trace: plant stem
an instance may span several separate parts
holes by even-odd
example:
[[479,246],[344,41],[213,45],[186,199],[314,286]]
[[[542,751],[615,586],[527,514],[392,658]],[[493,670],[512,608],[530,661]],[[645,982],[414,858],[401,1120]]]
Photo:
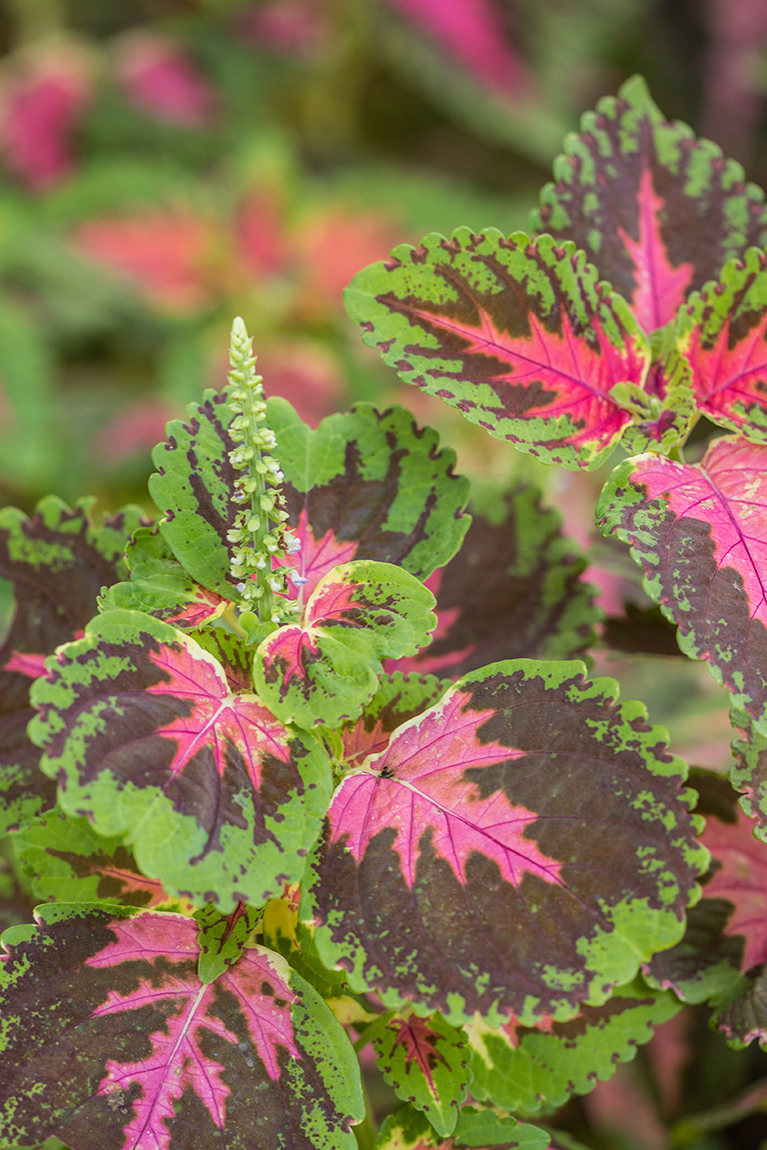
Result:
[[353,1128],[359,1150],[374,1150],[377,1139],[377,1132],[373,1116],[371,1101],[363,1074],[362,1079],[362,1090],[365,1103],[365,1116],[362,1122]]
[[767,1078],[763,1078],[750,1086],[728,1102],[696,1115],[686,1116],[675,1123],[670,1132],[670,1143],[672,1147],[684,1147],[698,1141],[702,1135],[728,1127],[754,1112],[767,1110]]

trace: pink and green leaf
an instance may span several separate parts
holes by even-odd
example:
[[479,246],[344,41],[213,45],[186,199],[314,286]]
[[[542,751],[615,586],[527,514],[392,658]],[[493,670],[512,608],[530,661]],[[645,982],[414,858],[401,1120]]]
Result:
[[646,591],[678,627],[678,640],[685,655],[706,660],[713,676],[731,691],[736,708],[746,712],[758,730],[767,733],[767,517],[767,446],[752,444],[740,437],[716,438],[699,465],[682,464],[656,455],[640,456],[620,464],[609,478],[596,509],[604,534],[612,532],[632,546],[632,555],[644,570]]
[[466,1090],[471,1080],[466,1034],[449,1025],[438,1012],[426,1019],[413,1014],[403,1016],[385,1014],[373,1023],[367,1033],[373,1043],[378,1067],[399,1098],[423,1112],[439,1135],[447,1138],[455,1129],[460,1107],[466,1098]]
[[632,417],[609,395],[614,386],[625,381],[642,387],[650,361],[647,341],[623,299],[610,291],[571,243],[559,245],[545,235],[533,241],[520,232],[507,239],[493,229],[477,235],[462,227],[449,240],[437,234],[428,235],[419,248],[403,245],[395,249],[390,260],[372,265],[357,274],[344,295],[349,316],[363,328],[363,342],[379,350],[385,362],[396,368],[403,380],[443,399],[492,434],[543,460],[572,468],[597,466],[617,443]]
[[471,1067],[473,1074],[471,1090],[473,1097],[525,1116],[537,1114],[543,1107],[553,1109],[565,1103],[571,1095],[589,1093],[599,1081],[611,1079],[618,1062],[632,1060],[638,1046],[651,1040],[655,1026],[674,1016],[682,1007],[672,992],[651,990],[640,976],[618,989],[604,1005],[596,1007],[584,1006],[576,1017],[563,1023],[544,1018],[536,1028],[524,1027],[513,1017],[497,1028],[489,1028],[479,1019],[472,1020],[467,1027],[472,1054]]
[[102,1150],[106,1144],[125,1150],[170,1150],[174,1146],[205,1146],[207,1150],[224,1150],[232,1145],[291,1146],[299,1150],[353,1149],[356,1144],[349,1125],[364,1116],[356,1059],[345,1035],[316,993],[278,955],[261,947],[246,949],[238,962],[209,986],[198,979],[197,923],[181,916],[103,906],[61,905],[38,908],[38,925],[13,928],[3,938],[9,954],[2,963],[0,986],[6,1023],[0,1067],[0,1138],[5,1144],[30,1143],[54,1134],[79,1150]]
[[191,404],[187,409],[187,423],[176,419],[167,425],[168,442],[158,445],[152,453],[157,472],[149,478],[150,495],[165,516],[159,523],[160,532],[177,560],[192,579],[208,590],[227,599],[236,599],[238,595],[230,574],[232,546],[226,535],[233,528],[238,506],[232,499],[237,474],[229,461],[229,452],[236,447],[227,430],[235,414],[228,405],[227,392],[206,391],[201,404]]
[[756,442],[767,442],[767,256],[763,250],[751,248],[739,259],[731,260],[725,265],[717,282],[708,283],[692,295],[680,312],[676,325],[677,343],[692,365],[692,378],[697,406],[709,419]]
[[410,413],[397,405],[380,412],[370,404],[358,403],[349,411],[328,416],[314,431],[301,421],[285,399],[273,398],[268,401],[268,420],[278,439],[274,453],[286,478],[282,486],[292,529],[301,542],[301,551],[286,560],[306,583],[301,585],[304,600],[335,566],[355,559],[394,563],[422,580],[452,557],[459,548],[470,521],[463,513],[468,496],[468,480],[454,473],[456,457],[452,449],[439,447],[439,435],[432,429],[418,427]]
[[696,891],[695,877],[707,864],[707,852],[694,841],[696,823],[688,813],[688,792],[680,789],[686,767],[666,751],[664,730],[650,727],[641,703],[616,704],[617,686],[612,680],[585,681],[582,664],[516,660],[471,673],[448,690],[439,702],[395,731],[386,750],[344,778],[333,797],[301,915],[316,924],[318,949],[325,965],[342,967],[354,989],[375,989],[392,1009],[411,998],[422,1014],[439,1008],[454,1025],[478,1012],[496,1026],[512,1011],[527,1026],[549,1013],[562,1021],[574,1015],[582,1002],[600,1006],[615,986],[634,978],[640,962],[680,939],[684,928],[684,910]]
[[177,561],[156,529],[143,528],[136,532],[127,553],[127,561],[130,567],[130,580],[114,584],[103,593],[99,600],[99,608],[102,612],[115,609],[139,610],[186,630],[193,630],[211,622],[223,613],[228,605],[228,601],[194,581]]
[[393,732],[405,722],[421,713],[438,700],[445,690],[448,684],[431,676],[395,672],[381,677],[376,693],[365,707],[357,720],[346,724],[342,729],[343,753],[346,766],[350,768],[362,766],[366,758],[384,751]]
[[532,228],[551,234],[557,242],[574,241],[598,271],[628,301],[643,330],[650,331],[668,324],[691,291],[715,277],[728,259],[741,256],[749,246],[763,247],[767,239],[767,214],[762,190],[745,182],[742,166],[722,158],[721,150],[710,141],[696,139],[690,128],[680,122],[668,123],[652,100],[643,79],[636,76],[623,85],[617,97],[600,100],[596,111],[584,114],[580,134],[567,137],[564,154],[554,162],[555,181],[542,191],[540,209],[533,213]]
[[622,449],[631,455],[647,452],[654,452],[666,455],[687,438],[697,412],[692,380],[692,370],[688,360],[675,346],[666,346],[656,356],[651,364],[644,390],[629,384],[618,384],[613,390],[613,397],[634,413],[636,421],[627,427],[621,442]]
[[149,909],[168,902],[168,897],[159,880],[148,878],[141,873],[132,854],[116,836],[104,837],[94,831],[88,819],[83,817],[67,817],[57,813],[50,813],[33,821],[13,837],[14,853],[19,865],[30,879],[32,892],[38,899],[72,902],[88,902],[100,900]]
[[445,1140],[436,1132],[422,1113],[410,1107],[404,1107],[388,1117],[381,1128],[375,1150],[469,1150],[546,1150],[550,1143],[549,1134],[539,1127],[519,1122],[511,1116],[501,1116],[491,1109],[484,1110],[474,1106],[466,1106],[459,1113],[454,1134]]
[[253,676],[258,693],[280,719],[308,728],[321,723],[331,727],[355,717],[376,692],[382,659],[412,655],[425,643],[436,622],[433,595],[420,581],[398,566],[359,559],[336,567],[319,581],[308,600],[301,623],[284,625],[267,637],[257,649]]
[[34,701],[40,712],[29,733],[45,751],[41,765],[46,774],[61,781],[60,800],[65,813],[89,815],[98,834],[125,836],[144,875],[161,879],[167,890],[199,902],[215,901],[227,913],[241,900],[257,905],[281,893],[284,882],[299,881],[330,796],[330,767],[319,744],[282,725],[255,694],[232,694],[222,666],[187,634],[138,612],[116,611],[99,617],[87,628],[85,638],[60,649],[46,678],[36,682]]
[[472,508],[472,522],[461,550],[445,568],[434,573],[426,583],[436,596],[438,624],[432,642],[413,658],[386,666],[455,677],[504,658],[568,658],[582,655],[595,639],[594,625],[602,616],[594,601],[594,589],[580,578],[587,564],[574,541],[562,535],[560,515],[553,509],[541,507],[539,489],[520,481],[499,499]]
[[127,507],[97,526],[90,518],[91,501],[83,500],[72,509],[56,497],[43,498],[30,518],[10,506],[0,512],[0,576],[13,582],[15,611],[10,630],[0,653],[0,832],[23,824],[30,818],[54,805],[55,789],[39,769],[40,752],[27,738],[27,725],[35,714],[28,699],[32,679],[44,673],[43,661],[58,645],[73,638],[96,612],[98,591],[125,577],[124,550],[129,537],[143,520],[139,507]]

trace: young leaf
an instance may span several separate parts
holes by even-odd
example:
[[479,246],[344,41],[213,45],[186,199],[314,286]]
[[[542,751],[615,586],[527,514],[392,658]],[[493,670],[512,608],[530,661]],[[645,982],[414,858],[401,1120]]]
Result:
[[613,397],[634,413],[639,418],[627,428],[621,442],[622,449],[631,455],[649,451],[667,454],[687,437],[697,410],[692,381],[692,368],[687,358],[674,347],[666,347],[651,365],[644,391],[627,384],[618,384],[612,391]]
[[547,1014],[571,1018],[581,1002],[603,1004],[613,987],[633,978],[642,959],[678,941],[684,929],[684,909],[696,890],[694,877],[706,864],[707,852],[694,841],[694,824],[686,808],[687,792],[679,792],[685,766],[666,752],[663,730],[649,727],[641,703],[616,704],[617,686],[612,680],[585,681],[582,664],[516,660],[473,672],[448,690],[437,705],[395,730],[386,750],[343,779],[333,798],[301,916],[317,923],[316,943],[324,963],[343,966],[354,989],[376,989],[390,1008],[412,997],[422,1014],[439,1008],[454,1025],[478,1012],[497,1026],[513,1011],[526,1026]]
[[360,560],[338,566],[320,580],[308,601],[302,623],[285,625],[270,635],[257,648],[253,680],[260,695],[280,719],[308,728],[321,723],[333,728],[343,720],[354,718],[377,690],[382,658],[414,654],[425,641],[436,620],[430,609],[435,604],[433,595],[416,577],[393,565]]
[[188,422],[173,420],[167,427],[168,442],[157,445],[152,456],[158,472],[149,479],[150,495],[166,517],[159,522],[160,532],[178,561],[197,583],[227,599],[236,598],[237,594],[230,574],[232,545],[226,535],[233,527],[238,508],[232,500],[237,473],[230,462],[229,453],[236,446],[227,429],[236,415],[228,404],[228,392],[205,391],[202,404],[192,404],[187,408]]
[[741,259],[728,261],[718,281],[706,284],[700,291],[693,294],[681,310],[675,327],[679,346],[691,363],[697,406],[708,418],[757,442],[767,441],[767,343],[767,257],[762,249],[750,248]]
[[198,962],[198,975],[201,983],[210,984],[234,964],[241,956],[246,944],[254,929],[260,916],[260,910],[246,907],[244,903],[238,903],[231,915],[222,915],[213,904],[195,912],[194,917],[200,928],[199,936],[200,956]]
[[605,279],[628,300],[641,326],[649,332],[670,322],[689,292],[717,276],[725,261],[767,241],[767,214],[762,190],[744,182],[743,168],[734,161],[724,161],[720,149],[708,140],[697,140],[686,124],[667,122],[652,100],[642,79],[637,75],[624,84],[616,98],[605,98],[581,120],[581,134],[567,137],[564,154],[554,162],[555,183],[544,187],[540,209],[533,213],[532,228],[550,233],[557,242],[574,241]]
[[143,908],[151,908],[167,901],[167,896],[160,882],[142,875],[131,852],[123,846],[119,837],[104,837],[95,833],[87,819],[51,813],[32,822],[13,837],[14,852],[20,866],[30,876],[32,892],[39,899],[78,902],[102,900]]
[[566,1022],[557,1022],[545,1017],[536,1029],[522,1027],[514,1017],[498,1028],[490,1028],[476,1018],[466,1026],[472,1051],[471,1068],[474,1075],[471,1090],[473,1097],[527,1115],[560,1106],[574,1093],[587,1094],[598,1082],[611,1078],[619,1061],[627,1061],[634,1057],[637,1045],[649,1042],[655,1026],[677,1014],[682,1006],[671,992],[651,991],[640,977],[618,989],[604,1005],[597,1007],[584,1006],[576,1017]]
[[136,612],[116,611],[100,616],[87,627],[85,638],[59,650],[48,677],[36,682],[34,700],[41,712],[29,731],[46,752],[40,765],[48,775],[62,779],[61,804],[68,814],[89,814],[98,833],[125,836],[143,873],[160,879],[171,893],[183,893],[196,902],[216,901],[225,914],[241,899],[258,905],[282,892],[283,882],[301,879],[305,854],[315,841],[332,785],[327,758],[318,743],[284,727],[254,694],[231,695],[222,666],[190,637],[164,623]]
[[461,550],[445,568],[434,573],[426,583],[436,594],[438,625],[432,642],[412,659],[386,666],[444,674],[456,678],[489,663],[506,658],[567,658],[581,655],[595,640],[594,625],[602,615],[593,602],[594,589],[580,579],[587,564],[574,542],[561,534],[561,518],[555,510],[540,507],[540,490],[525,483],[516,483],[485,516],[472,509],[472,522]]
[[758,729],[767,733],[767,525],[762,511],[767,500],[767,447],[750,444],[742,438],[724,437],[714,440],[699,466],[686,465],[655,455],[641,456],[618,465],[608,481],[595,510],[604,534],[614,531],[622,541],[632,544],[634,557],[644,570],[646,591],[678,626],[679,645],[688,656],[707,660],[713,676],[731,691],[736,708],[747,712]]
[[439,1137],[426,1118],[420,1111],[405,1106],[386,1119],[381,1128],[375,1150],[462,1150],[467,1147],[476,1150],[546,1150],[549,1144],[549,1136],[543,1129],[519,1122],[511,1116],[502,1117],[492,1110],[482,1110],[467,1106],[460,1111],[453,1136],[445,1141]]
[[73,638],[95,613],[99,590],[126,575],[123,557],[127,540],[143,519],[138,507],[127,507],[97,526],[89,519],[92,501],[82,500],[74,509],[52,496],[39,502],[31,519],[15,508],[0,510],[0,576],[13,582],[16,612],[6,641],[0,652],[0,834],[54,805],[56,790],[39,769],[40,752],[27,738],[27,725],[35,715],[28,698],[31,679],[44,673],[43,660],[56,646]]
[[196,583],[176,560],[157,530],[142,528],[135,535],[126,557],[131,570],[130,581],[117,583],[105,591],[100,597],[98,605],[101,612],[117,609],[139,610],[183,629],[195,629],[221,615],[227,606],[227,600]]
[[358,403],[349,411],[329,416],[314,431],[303,423],[285,400],[275,397],[268,401],[268,420],[278,439],[274,452],[285,477],[282,487],[291,528],[301,541],[301,549],[292,560],[297,574],[308,582],[303,587],[304,598],[311,594],[319,580],[339,564],[363,559],[396,564],[422,580],[450,559],[458,549],[471,519],[462,514],[468,497],[468,480],[454,473],[455,453],[449,448],[439,448],[439,436],[430,428],[418,428],[409,412],[397,405],[380,412],[368,403]]
[[354,1149],[356,1142],[348,1127],[364,1115],[356,1060],[346,1037],[316,993],[279,956],[261,947],[246,950],[238,962],[210,986],[197,977],[197,923],[182,916],[149,912],[131,913],[127,908],[61,905],[38,908],[38,926],[15,927],[3,937],[10,956],[4,961],[0,981],[6,1025],[0,1069],[0,1140],[27,1144],[53,1134],[80,1150],[198,1147],[224,1150],[235,1145],[273,1147],[283,1144],[301,1150]]
[[376,1062],[385,1079],[393,1088],[398,1097],[424,1112],[437,1132],[444,1137],[454,1132],[460,1107],[466,1096],[466,1088],[471,1081],[466,1035],[449,1025],[439,1013],[423,1019],[413,1014],[406,1017],[384,1015],[374,1022],[368,1032],[376,1053]]
[[398,672],[381,678],[375,695],[365,707],[357,720],[344,725],[342,732],[344,758],[348,767],[357,767],[362,765],[368,756],[382,752],[388,744],[392,732],[408,720],[421,713],[440,698],[448,684],[431,676],[407,675]]
[[344,293],[349,316],[363,328],[363,342],[379,349],[385,362],[395,367],[404,380],[458,408],[469,420],[544,461],[572,468],[597,466],[617,442],[631,418],[608,394],[620,381],[643,385],[649,362],[648,344],[624,301],[603,284],[573,244],[558,245],[547,235],[532,241],[521,232],[507,239],[493,229],[477,235],[462,227],[448,240],[437,234],[428,235],[418,249],[403,245],[393,251],[391,259],[361,270]]
[[291,966],[327,1000],[340,997],[346,988],[346,980],[342,973],[327,970],[319,959],[311,930],[298,919],[297,904],[297,887],[293,887],[284,898],[271,900],[264,909],[261,927],[264,945],[282,955]]

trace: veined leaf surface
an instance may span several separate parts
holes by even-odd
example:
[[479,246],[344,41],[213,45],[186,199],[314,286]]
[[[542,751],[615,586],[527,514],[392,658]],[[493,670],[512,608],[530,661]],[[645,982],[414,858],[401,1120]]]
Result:
[[561,1106],[572,1093],[587,1094],[599,1082],[611,1078],[619,1061],[627,1061],[634,1057],[637,1046],[651,1040],[654,1026],[674,1016],[682,1008],[673,993],[651,990],[640,976],[631,983],[618,989],[604,1005],[597,1007],[584,1006],[576,1017],[566,1022],[556,1022],[547,1017],[535,1028],[522,1027],[514,1017],[498,1028],[490,1028],[477,1019],[470,1021],[466,1028],[472,1050],[471,1068],[473,1073],[471,1090],[473,1097],[525,1115]]
[[238,963],[209,986],[197,977],[197,923],[182,916],[149,912],[131,913],[125,908],[58,904],[37,910],[38,925],[13,928],[3,938],[10,955],[4,960],[0,980],[6,1026],[0,1072],[0,1139],[28,1144],[53,1133],[80,1150],[147,1150],[200,1150],[228,1150],[232,1145],[274,1147],[284,1144],[300,1150],[353,1150],[356,1144],[348,1126],[364,1116],[357,1066],[350,1044],[320,997],[275,953],[259,946],[245,951]]
[[116,609],[140,610],[183,629],[195,629],[211,621],[224,612],[229,602],[220,595],[207,589],[193,580],[175,558],[157,529],[142,528],[137,532],[128,548],[126,559],[130,569],[130,580],[112,585],[99,599],[99,610],[104,611]]
[[358,403],[349,411],[328,416],[314,431],[302,422],[286,400],[276,397],[268,400],[268,420],[278,439],[274,451],[285,477],[282,487],[292,529],[301,541],[301,551],[285,560],[307,584],[301,584],[304,599],[310,595],[321,578],[339,564],[362,559],[397,564],[421,580],[450,559],[459,547],[470,521],[463,513],[468,496],[468,480],[454,473],[455,454],[450,448],[439,448],[439,436],[432,428],[418,427],[409,411],[395,405],[380,413],[371,404]]
[[713,421],[758,442],[767,441],[767,255],[760,249],[752,248],[739,260],[731,260],[725,266],[718,281],[709,283],[692,295],[680,312],[676,326],[679,345],[691,363],[697,407]]
[[138,612],[115,611],[93,620],[84,639],[59,650],[48,678],[37,681],[34,700],[41,712],[30,733],[46,751],[41,764],[46,774],[62,779],[61,805],[70,814],[88,813],[98,833],[124,835],[145,875],[161,878],[167,889],[201,902],[215,901],[227,913],[241,900],[259,904],[280,894],[285,881],[298,881],[304,870],[304,855],[315,840],[330,793],[330,768],[318,744],[283,726],[254,694],[231,695],[222,666],[188,635]]
[[634,77],[621,87],[618,97],[602,99],[595,110],[582,117],[581,134],[568,137],[564,153],[554,164],[555,183],[547,185],[541,196],[541,208],[533,213],[532,228],[550,233],[557,242],[575,241],[606,280],[629,301],[642,327],[648,332],[669,323],[690,291],[717,276],[725,261],[767,241],[767,214],[762,190],[744,182],[743,168],[735,162],[723,160],[720,149],[710,141],[697,139],[687,125],[665,121],[640,77]]
[[356,716],[377,690],[382,658],[414,654],[426,641],[437,619],[431,612],[435,597],[418,579],[395,565],[359,560],[336,567],[321,579],[307,602],[302,623],[282,625],[258,646],[254,668],[254,682],[260,695],[283,722],[295,722],[307,729],[321,722],[331,727]]
[[377,989],[385,1004],[395,1008],[411,997],[422,1014],[439,1008],[454,1025],[478,1012],[497,1026],[512,1012],[527,1026],[549,1013],[562,1020],[574,1016],[581,1002],[604,1003],[613,987],[633,978],[642,958],[677,941],[683,933],[685,907],[696,892],[695,876],[706,864],[707,852],[696,843],[685,792],[680,792],[685,766],[666,752],[663,729],[649,727],[641,703],[616,704],[617,686],[612,680],[584,681],[582,664],[516,660],[475,671],[450,688],[438,703],[395,731],[386,750],[343,779],[332,800],[301,915],[317,922],[317,946],[325,964],[343,967],[354,989]]
[[430,644],[411,659],[386,664],[389,669],[414,670],[458,677],[491,662],[511,658],[571,658],[582,654],[595,640],[594,625],[602,615],[593,602],[595,590],[580,578],[587,564],[574,541],[562,535],[560,515],[553,509],[540,506],[541,492],[532,485],[517,482],[492,508],[472,510],[472,522],[461,550],[445,568],[434,573],[425,584],[436,594],[438,625]]
[[455,1129],[460,1107],[466,1097],[466,1089],[471,1080],[466,1034],[449,1025],[439,1013],[426,1018],[411,1014],[406,1017],[383,1015],[373,1024],[369,1032],[376,1054],[376,1062],[385,1079],[393,1088],[397,1096],[423,1112],[440,1135],[449,1136]]
[[733,906],[723,932],[727,936],[742,936],[745,940],[741,968],[746,971],[767,961],[767,845],[754,837],[754,821],[738,809],[736,823],[725,823],[713,817],[708,819],[701,839],[711,852],[714,863],[711,875],[704,887],[705,898],[725,900]]
[[736,708],[746,712],[760,731],[767,733],[767,448],[736,437],[721,437],[712,443],[699,466],[686,465],[655,455],[638,456],[619,465],[608,480],[595,511],[605,534],[613,531],[633,548],[632,554],[645,571],[645,589],[678,626],[679,644],[686,655],[707,661],[714,677],[731,691]]
[[128,538],[143,520],[139,507],[127,507],[97,526],[88,515],[93,501],[83,500],[72,509],[54,496],[40,500],[31,518],[11,506],[0,511],[0,576],[14,583],[15,613],[7,639],[0,652],[0,834],[54,805],[55,789],[39,769],[40,751],[27,738],[27,725],[35,714],[29,702],[30,681],[44,672],[44,659],[56,646],[73,638],[96,612],[98,592],[126,575],[123,556]]
[[87,817],[67,817],[57,813],[51,813],[33,821],[12,837],[14,852],[19,864],[30,878],[33,894],[39,899],[73,902],[90,902],[98,899],[148,909],[167,901],[168,897],[160,882],[141,874],[133,856],[117,836],[105,837],[95,833]]
[[520,1122],[510,1116],[500,1116],[492,1110],[480,1110],[475,1107],[464,1107],[459,1113],[456,1128],[451,1138],[442,1139],[421,1112],[404,1106],[383,1123],[375,1150],[462,1150],[467,1147],[476,1150],[545,1150],[549,1145],[549,1136],[543,1129]]
[[161,534],[179,562],[192,578],[209,590],[230,599],[238,596],[230,576],[231,546],[226,533],[233,528],[238,505],[231,500],[237,474],[230,462],[228,453],[236,447],[227,430],[235,415],[229,406],[227,389],[219,393],[210,390],[205,392],[201,404],[192,404],[187,408],[188,422],[174,420],[167,425],[168,442],[158,445],[153,452],[153,460],[157,470],[149,479],[150,494],[165,516],[159,523]]
[[363,342],[379,349],[385,362],[396,368],[404,380],[456,407],[470,420],[543,461],[573,468],[598,466],[618,440],[631,418],[608,394],[618,382],[643,384],[649,363],[649,349],[644,336],[623,299],[611,292],[572,244],[557,245],[548,235],[532,240],[520,232],[507,239],[492,229],[478,235],[460,227],[449,240],[435,233],[426,237],[419,249],[404,245],[394,249],[390,261],[374,264],[358,273],[344,294],[349,316],[363,328]]
[[360,767],[368,756],[382,752],[386,747],[394,730],[410,719],[421,713],[438,700],[448,684],[433,677],[397,672],[381,677],[377,691],[356,721],[345,724],[342,731],[344,758],[349,767]]

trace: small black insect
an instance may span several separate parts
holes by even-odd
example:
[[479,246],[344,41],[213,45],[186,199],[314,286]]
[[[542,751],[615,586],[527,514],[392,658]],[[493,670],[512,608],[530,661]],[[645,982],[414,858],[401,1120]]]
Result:
[[381,771],[379,775],[380,778],[388,778],[390,779],[395,777],[393,772],[388,766],[384,766]]

